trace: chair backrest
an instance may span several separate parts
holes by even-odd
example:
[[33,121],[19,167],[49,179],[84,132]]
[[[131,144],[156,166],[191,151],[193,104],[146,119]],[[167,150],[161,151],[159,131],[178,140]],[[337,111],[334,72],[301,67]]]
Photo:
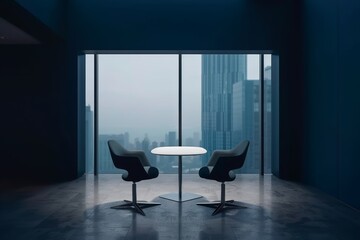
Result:
[[247,140],[245,140],[241,142],[232,149],[229,151],[233,153],[233,157],[231,158],[236,158],[236,161],[232,161],[228,164],[231,164],[233,168],[231,169],[237,169],[242,167],[245,161],[248,149],[250,142]]
[[109,140],[108,143],[109,148],[112,160],[116,168],[122,169],[126,171],[122,176],[125,181],[130,181],[137,182],[142,180],[154,178],[158,176],[158,169],[150,166],[144,166],[143,161],[147,162],[147,160],[144,151],[128,151],[117,142],[114,140]]
[[126,151],[125,148],[120,145],[117,141],[113,140],[109,140],[108,143],[109,148],[111,153],[112,153],[119,156],[123,155]]
[[131,156],[127,150],[116,141],[114,140],[109,140],[108,143],[109,148],[111,156],[111,157],[116,168],[123,169],[129,172],[134,171],[135,171],[141,167],[143,166],[140,166],[141,162],[137,159],[140,159],[136,156]]
[[229,150],[222,150],[214,151],[212,158],[209,163],[214,165],[207,165],[211,166],[212,170],[209,176],[207,177],[205,173],[200,173],[206,178],[212,179],[216,180],[220,182],[227,181],[231,181],[235,179],[235,173],[231,171],[233,170],[241,168],[244,164],[246,157],[250,142],[248,140],[244,140],[237,145],[233,148]]
[[238,144],[233,148],[229,150],[229,155],[231,156],[224,157],[220,157],[219,160],[223,162],[229,170],[237,169],[242,167],[245,161],[248,149],[250,143],[248,140],[244,140]]

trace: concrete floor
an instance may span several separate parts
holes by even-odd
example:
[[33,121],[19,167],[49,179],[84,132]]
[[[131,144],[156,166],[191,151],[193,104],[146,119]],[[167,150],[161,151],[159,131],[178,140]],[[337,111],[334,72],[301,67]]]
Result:
[[101,175],[97,178],[89,175],[70,182],[47,186],[29,187],[0,193],[0,240],[25,239],[29,240],[38,239],[92,239],[110,240],[131,239],[219,239],[223,240],[230,239],[277,239],[320,239],[333,240],[360,239],[360,212],[350,208],[337,200],[315,189],[294,183],[280,180],[270,175],[262,177],[255,175],[238,175],[235,181],[226,184],[226,199],[234,199],[247,208],[230,209],[215,216],[211,216],[213,209],[196,205],[196,202],[220,199],[220,184],[214,181],[201,179],[196,175],[183,175],[183,191],[197,193],[204,197],[195,200],[179,203],[157,197],[165,193],[178,191],[177,175],[162,175],[156,179],[138,182],[138,200],[159,201],[162,205],[144,209],[146,217],[129,210],[117,210],[109,208],[124,199],[131,199],[131,183],[123,181],[120,175]]

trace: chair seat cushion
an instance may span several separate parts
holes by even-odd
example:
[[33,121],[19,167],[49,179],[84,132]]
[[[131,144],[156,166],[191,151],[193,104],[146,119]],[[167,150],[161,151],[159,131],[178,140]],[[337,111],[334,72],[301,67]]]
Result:
[[230,170],[231,171],[225,172],[214,172],[213,169],[215,169],[211,166],[203,166],[199,171],[199,176],[202,178],[213,180],[215,180],[219,182],[231,181],[235,180],[236,176],[235,172]]
[[130,175],[128,171],[125,171],[122,175],[123,180],[127,181],[138,182],[142,180],[152,179],[158,177],[159,173],[158,169],[155,167],[150,166],[146,166],[144,167],[143,168],[144,172],[141,174],[137,174],[135,173],[131,174]]

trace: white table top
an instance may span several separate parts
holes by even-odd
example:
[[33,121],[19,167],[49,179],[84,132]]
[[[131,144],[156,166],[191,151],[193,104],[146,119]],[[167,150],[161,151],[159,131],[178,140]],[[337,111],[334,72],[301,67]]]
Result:
[[185,146],[168,146],[166,147],[158,147],[151,150],[151,153],[158,155],[177,156],[182,156],[199,155],[204,154],[208,151],[207,150],[201,147]]

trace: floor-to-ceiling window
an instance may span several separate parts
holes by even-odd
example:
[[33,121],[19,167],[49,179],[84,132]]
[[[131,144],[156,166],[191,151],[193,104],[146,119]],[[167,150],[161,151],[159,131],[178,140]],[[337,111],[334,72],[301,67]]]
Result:
[[[115,139],[129,149],[139,149],[144,151],[152,164],[158,167],[161,173],[177,173],[177,157],[153,156],[150,152],[154,147],[180,144],[178,130],[181,123],[181,145],[202,146],[208,150],[208,154],[201,156],[183,158],[183,173],[197,173],[199,168],[207,162],[213,150],[218,149],[228,149],[233,147],[242,140],[246,139],[250,140],[250,146],[245,164],[239,172],[244,173],[259,173],[263,160],[265,173],[271,173],[271,143],[271,54],[249,54],[106,54],[99,54],[96,61],[92,61],[91,57],[87,56],[87,69],[93,63],[97,62],[93,69],[97,68],[97,77],[98,105],[97,112],[98,116],[97,153],[97,167],[98,173],[114,173],[121,172],[113,166],[106,143],[108,139]],[[89,166],[93,164],[90,157],[87,162]],[[182,94],[179,99],[179,81]],[[91,167],[87,167],[87,172],[92,173]],[[264,97],[260,95],[262,87]],[[261,109],[263,113],[263,122],[261,118]],[[179,113],[182,117],[179,124]]]

